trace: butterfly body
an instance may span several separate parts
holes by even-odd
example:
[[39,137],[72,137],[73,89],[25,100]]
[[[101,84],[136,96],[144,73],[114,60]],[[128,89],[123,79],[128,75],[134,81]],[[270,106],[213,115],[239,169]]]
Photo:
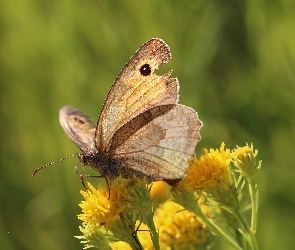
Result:
[[161,76],[155,75],[154,70],[169,60],[171,56],[169,47],[163,40],[155,38],[149,41],[138,50],[125,66],[114,83],[108,95],[101,112],[97,124],[93,123],[87,115],[80,111],[69,106],[63,107],[60,111],[59,119],[63,128],[72,141],[84,152],[78,156],[80,161],[84,166],[90,166],[96,170],[104,177],[111,180],[121,175],[126,178],[131,178],[135,175],[139,178],[145,178],[149,181],[161,179],[171,182],[180,178],[184,174],[184,170],[188,165],[187,161],[189,157],[194,156],[196,143],[200,140],[199,131],[202,124],[194,110],[183,105],[177,104],[179,86],[177,78],[170,78],[171,71]]
[[146,180],[150,182],[156,179],[151,176],[148,175],[138,171],[134,170],[131,165],[129,167],[127,162],[123,160],[117,159],[112,155],[106,155],[100,152],[94,152],[96,153],[92,153],[88,154],[88,153],[79,155],[79,159],[82,164],[86,166],[90,166],[101,174],[101,175],[109,180],[112,180],[121,175],[124,178],[131,178],[132,176],[136,176],[139,178],[146,178]]

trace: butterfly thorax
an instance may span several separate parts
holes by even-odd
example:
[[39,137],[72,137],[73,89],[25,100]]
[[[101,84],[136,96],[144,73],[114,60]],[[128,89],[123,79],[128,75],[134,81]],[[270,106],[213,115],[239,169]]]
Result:
[[91,166],[94,170],[98,171],[101,175],[111,180],[119,176],[120,174],[115,162],[113,159],[113,156],[100,151],[97,151],[93,152],[87,152],[78,156],[80,162],[85,166]]

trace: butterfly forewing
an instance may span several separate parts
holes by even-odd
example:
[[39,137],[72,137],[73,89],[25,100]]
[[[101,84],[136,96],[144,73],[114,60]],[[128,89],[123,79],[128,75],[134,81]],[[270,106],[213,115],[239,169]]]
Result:
[[90,151],[95,148],[94,141],[95,134],[96,128],[96,124],[93,123],[87,115],[80,111],[74,108],[69,106],[65,106],[60,110],[59,115],[59,120],[62,127],[71,140],[85,153]]
[[176,104],[178,97],[178,80],[175,78],[169,78],[170,72],[161,76],[157,76],[153,71],[168,61],[171,57],[170,50],[167,44],[160,39],[152,39],[142,46],[129,61],[118,76],[109,93],[102,109],[97,128],[95,142],[98,149],[108,150],[111,144],[112,138],[116,131],[126,123],[141,113],[155,106],[169,104]]

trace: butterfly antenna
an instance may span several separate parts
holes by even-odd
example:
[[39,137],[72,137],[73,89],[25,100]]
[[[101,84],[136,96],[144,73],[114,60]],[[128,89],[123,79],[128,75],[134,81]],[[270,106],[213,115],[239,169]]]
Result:
[[74,156],[78,156],[77,152],[76,154],[71,155],[58,160],[45,165],[40,167],[33,172],[32,176],[33,176],[40,170],[44,168],[54,164],[62,161],[72,157]]

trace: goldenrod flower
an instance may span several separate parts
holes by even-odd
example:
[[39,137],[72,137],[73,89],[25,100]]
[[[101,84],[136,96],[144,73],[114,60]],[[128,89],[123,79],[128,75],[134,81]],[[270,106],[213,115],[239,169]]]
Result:
[[192,158],[189,162],[190,167],[186,169],[187,175],[184,177],[186,182],[185,186],[193,191],[200,190],[206,190],[214,188],[219,187],[225,190],[228,190],[231,183],[230,170],[231,154],[229,149],[224,149],[225,145],[226,144],[222,143],[220,149],[210,149],[209,153],[207,149],[203,149],[204,155],[199,158]]
[[159,231],[161,249],[168,249],[168,247],[172,247],[174,249],[181,249],[187,247],[192,247],[197,244],[201,244],[206,242],[207,238],[206,234],[208,231],[204,228],[197,215],[185,209],[180,205],[170,201],[166,201],[166,202],[160,205],[156,210],[154,218],[155,224]]
[[150,195],[153,201],[153,205],[156,205],[167,200],[169,198],[171,187],[170,185],[163,181],[156,181],[151,184],[150,185]]
[[256,178],[257,170],[259,170],[261,166],[261,160],[257,162],[258,150],[253,150],[253,143],[250,148],[247,143],[247,145],[243,147],[238,147],[233,151],[232,156],[234,161],[234,165],[240,170],[240,174],[245,177],[249,184],[249,190],[251,201],[252,210],[251,227],[251,231],[248,227],[247,229],[252,239],[252,243],[257,248],[257,243],[254,234],[256,232],[257,224],[258,207],[259,199],[258,186],[256,182]]
[[139,241],[140,241],[142,245],[145,250],[153,250],[155,249],[152,241],[149,227],[146,224],[142,223],[141,222],[140,227],[139,224],[139,223],[137,223],[137,227],[138,225],[139,227],[137,233]]
[[122,201],[122,197],[124,193],[124,189],[120,188],[120,184],[113,184],[111,191],[111,196],[109,200],[109,190],[103,188],[99,183],[97,191],[90,183],[87,184],[90,190],[84,191],[80,191],[86,201],[82,201],[79,205],[82,209],[83,214],[78,215],[78,219],[79,219],[85,222],[89,222],[98,227],[104,226],[107,230],[108,224],[116,220],[120,219],[119,213],[122,212],[126,205]]
[[259,169],[261,165],[261,161],[257,162],[259,163],[257,165],[256,158],[258,153],[258,149],[254,151],[252,143],[250,148],[247,143],[246,146],[242,147],[237,146],[237,147],[232,154],[232,156],[234,160],[234,165],[238,168],[239,168],[242,175],[244,176],[249,180],[255,178],[257,170]]
[[114,242],[110,244],[113,250],[132,250],[132,247],[131,249],[130,245],[123,241],[117,241],[119,242]]
[[[139,226],[136,233],[141,244],[144,250],[153,250],[155,249],[152,241],[150,235],[150,231],[148,227],[143,223],[140,224],[138,221],[136,224],[137,228]],[[118,242],[114,242],[110,244],[113,249],[114,250],[132,250],[132,249],[129,244],[128,244],[124,242],[120,241]]]

